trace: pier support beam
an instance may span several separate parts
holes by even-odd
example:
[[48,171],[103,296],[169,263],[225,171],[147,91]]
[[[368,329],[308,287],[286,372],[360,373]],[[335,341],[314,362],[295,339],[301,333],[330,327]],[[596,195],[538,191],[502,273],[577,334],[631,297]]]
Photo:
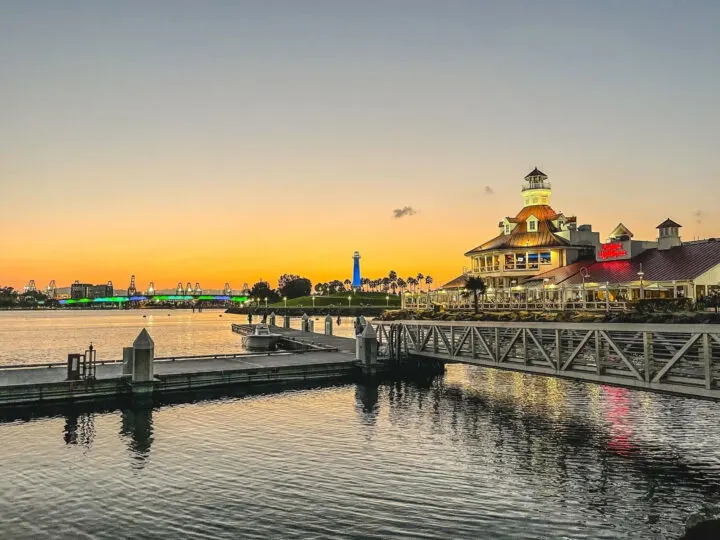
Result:
[[152,394],[153,389],[154,371],[154,343],[146,329],[143,329],[133,343],[133,348],[132,390],[134,395],[145,395]]
[[357,355],[364,375],[372,376],[377,373],[377,364],[378,348],[377,335],[371,324],[367,324],[361,333],[356,337],[357,345]]
[[276,316],[275,312],[272,312],[269,317],[269,322],[270,326],[276,326]]
[[324,327],[325,331],[325,335],[333,335],[333,321],[332,316],[328,314],[325,319],[325,325]]
[[286,314],[283,319],[283,328],[288,329],[290,328],[290,316]]

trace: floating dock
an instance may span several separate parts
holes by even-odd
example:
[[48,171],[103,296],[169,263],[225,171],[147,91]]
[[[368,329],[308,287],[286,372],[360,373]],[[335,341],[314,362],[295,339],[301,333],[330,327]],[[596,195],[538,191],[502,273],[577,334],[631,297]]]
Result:
[[[179,357],[152,358],[149,380],[136,377],[122,361],[98,362],[93,368],[94,376],[77,380],[68,380],[68,363],[60,363],[25,366],[0,366],[0,406],[30,406],[64,402],[72,402],[129,397],[141,394],[161,394],[244,384],[280,384],[284,383],[349,379],[361,372],[360,364],[356,359],[356,340],[274,327],[272,331],[283,334],[282,347],[291,351]],[[243,326],[234,325],[232,330],[240,334],[250,329]],[[136,352],[135,358],[138,365],[140,356]]]

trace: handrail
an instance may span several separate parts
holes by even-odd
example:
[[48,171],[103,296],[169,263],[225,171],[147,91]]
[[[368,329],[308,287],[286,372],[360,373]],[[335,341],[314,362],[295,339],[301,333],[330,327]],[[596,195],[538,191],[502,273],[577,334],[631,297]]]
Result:
[[720,334],[720,324],[674,324],[652,323],[621,323],[599,322],[549,322],[539,321],[529,322],[507,321],[458,321],[426,320],[403,320],[385,321],[375,320],[370,323],[376,326],[390,326],[394,324],[399,324],[411,326],[442,327],[450,327],[454,326],[473,327],[525,328],[542,329],[603,330],[612,331],[673,333],[677,334],[688,333],[697,333]]

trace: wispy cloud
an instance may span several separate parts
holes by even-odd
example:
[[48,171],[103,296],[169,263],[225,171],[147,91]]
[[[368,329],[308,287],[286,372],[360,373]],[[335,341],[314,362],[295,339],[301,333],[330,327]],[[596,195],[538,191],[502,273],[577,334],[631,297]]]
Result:
[[418,212],[410,206],[405,206],[405,207],[393,210],[393,218],[397,219],[408,216],[412,216]]
[[486,185],[484,188],[484,194],[490,196],[490,195],[494,195],[494,191],[490,186]]
[[695,211],[693,215],[697,223],[698,224],[702,224],[704,218],[704,214],[703,210],[699,209]]

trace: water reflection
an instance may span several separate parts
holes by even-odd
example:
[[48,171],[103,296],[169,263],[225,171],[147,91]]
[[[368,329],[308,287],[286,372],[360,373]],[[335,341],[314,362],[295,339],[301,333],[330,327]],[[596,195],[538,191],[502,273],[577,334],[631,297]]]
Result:
[[63,437],[65,444],[72,445],[79,445],[89,449],[92,445],[96,435],[96,431],[94,419],[94,413],[79,413],[75,411],[68,411],[65,415],[65,421],[63,433]]
[[[580,385],[575,388],[579,393],[570,397],[557,380],[535,377],[525,381],[513,373],[496,372],[491,377],[479,370],[470,370],[463,383],[449,383],[439,378],[429,388],[408,384],[393,384],[385,388],[389,410],[389,416],[394,428],[401,429],[422,410],[417,404],[429,399],[433,404],[432,411],[423,415],[432,425],[433,431],[452,441],[480,461],[493,460],[501,474],[503,470],[520,471],[536,481],[540,489],[561,501],[569,491],[576,494],[575,504],[583,505],[589,513],[604,514],[608,505],[616,507],[622,498],[630,496],[642,510],[642,519],[651,524],[658,519],[658,511],[677,511],[678,498],[684,493],[693,493],[702,499],[720,502],[720,473],[713,455],[704,460],[678,452],[651,439],[640,441],[633,437],[633,408],[645,409],[630,399],[638,394],[625,389]],[[676,417],[658,420],[675,422],[675,426],[653,424],[652,429],[683,430],[682,420]]]
[[367,425],[376,425],[379,409],[378,401],[379,395],[379,388],[378,384],[370,383],[365,384],[357,384],[355,390],[356,408],[361,412],[360,417],[362,422]]
[[121,410],[121,423],[120,436],[126,441],[131,459],[132,466],[136,469],[140,469],[144,468],[149,458],[153,439],[153,409],[150,407],[130,407]]

